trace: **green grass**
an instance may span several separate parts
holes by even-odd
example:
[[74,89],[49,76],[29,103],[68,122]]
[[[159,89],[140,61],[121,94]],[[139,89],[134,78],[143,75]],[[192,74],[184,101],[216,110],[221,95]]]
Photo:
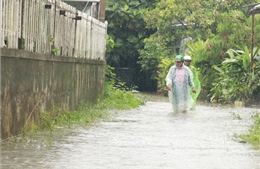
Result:
[[260,116],[259,114],[255,114],[253,117],[254,121],[253,123],[248,130],[249,131],[245,134],[242,134],[238,136],[244,141],[251,144],[254,148],[259,149],[260,149]]
[[72,127],[88,126],[89,125],[100,119],[106,119],[109,115],[109,111],[114,110],[126,110],[139,107],[143,102],[142,100],[134,96],[132,92],[124,90],[108,88],[104,97],[104,98],[100,99],[94,104],[87,104],[80,107],[75,111],[69,111],[65,112],[61,111],[58,107],[53,107],[51,111],[47,112],[41,112],[41,120],[39,125],[32,124],[25,128],[26,133],[32,133],[36,131],[41,130],[53,131],[55,128]]
[[42,142],[48,145],[51,145],[55,137],[61,137],[65,136],[70,132],[70,128],[86,127],[96,122],[110,117],[110,113],[114,111],[121,110],[127,110],[139,107],[140,105],[144,104],[144,101],[138,97],[137,97],[131,92],[124,89],[117,89],[113,87],[113,85],[106,86],[105,95],[101,98],[94,104],[87,104],[80,107],[74,111],[63,111],[58,107],[54,107],[49,111],[45,111],[40,113],[40,122],[34,123],[35,122],[27,123],[24,127],[23,132],[18,136],[14,136],[9,138],[5,140],[0,141],[8,143],[14,143],[23,142],[25,143],[34,142],[34,138],[42,138]]

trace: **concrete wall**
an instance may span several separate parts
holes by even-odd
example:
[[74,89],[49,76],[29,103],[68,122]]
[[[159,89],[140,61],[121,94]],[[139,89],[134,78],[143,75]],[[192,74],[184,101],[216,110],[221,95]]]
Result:
[[9,49],[2,48],[1,51],[1,128],[1,137],[2,139],[12,135],[16,135],[20,133],[26,123],[39,120],[39,115],[43,110],[47,111],[51,109],[52,106],[56,106],[64,110],[74,110],[80,105],[96,101],[104,91],[104,77],[105,61],[97,60],[89,60],[80,58],[76,58],[57,56],[51,56],[29,52],[21,50]]

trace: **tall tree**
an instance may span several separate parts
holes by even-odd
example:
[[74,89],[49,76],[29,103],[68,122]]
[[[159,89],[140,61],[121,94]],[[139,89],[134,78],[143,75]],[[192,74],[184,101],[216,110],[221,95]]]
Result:
[[154,5],[157,0],[119,0],[108,0],[106,8],[106,18],[108,22],[108,31],[106,57],[107,64],[114,67],[128,67],[126,74],[123,75],[122,79],[127,78],[127,85],[131,87],[139,87],[136,89],[143,91],[156,91],[156,81],[151,81],[150,78],[151,75],[141,71],[141,66],[137,62],[139,58],[139,53],[138,51],[144,47],[144,42],[142,41],[156,31],[146,27],[146,24],[144,20],[144,13],[151,9],[155,7]]
[[[162,0],[156,4],[156,8],[146,13],[145,18],[148,28],[157,30],[154,34],[145,40],[145,45],[144,49],[140,51],[141,65],[144,70],[150,71],[158,68],[162,58],[173,58],[174,55],[182,53],[182,49],[180,43],[183,39],[191,37],[193,41],[198,43],[192,46],[193,50],[197,50],[193,58],[201,61],[199,67],[205,68],[204,74],[209,72],[210,67],[214,64],[221,63],[227,49],[235,45],[243,48],[246,43],[250,43],[249,40],[250,38],[246,35],[250,34],[250,24],[246,18],[244,6],[250,4],[256,3],[256,0],[202,0],[198,1],[188,0]],[[158,48],[157,52],[153,52],[155,46]],[[157,63],[152,66],[148,63]],[[154,72],[153,77],[157,76]]]
[[143,48],[144,44],[143,39],[150,36],[150,34],[154,32],[153,29],[147,28],[143,18],[145,12],[151,8],[153,8],[154,0],[147,1],[143,0],[108,0],[106,6],[106,19],[108,22],[108,43],[106,56],[107,62],[109,65],[117,67],[128,67],[135,66],[139,56],[138,50]]

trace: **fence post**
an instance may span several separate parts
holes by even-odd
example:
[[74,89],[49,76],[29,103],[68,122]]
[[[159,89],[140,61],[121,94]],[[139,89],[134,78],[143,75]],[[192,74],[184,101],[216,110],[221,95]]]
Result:
[[53,29],[53,37],[54,39],[52,43],[51,52],[52,55],[55,55],[54,48],[55,50],[55,40],[56,42],[55,32],[56,28],[55,30],[56,24],[56,14],[57,4],[57,0],[55,0],[54,5],[54,14]]
[[24,29],[23,31],[24,19],[24,0],[22,0],[21,9],[21,33],[20,31],[21,35],[19,39],[18,37],[18,49],[23,49],[26,47],[24,46],[25,44],[23,36],[23,33]]
[[[0,12],[1,10],[0,15],[0,48],[3,47],[4,43],[3,45],[3,38],[2,23],[2,10],[3,12],[2,5],[2,0],[0,0]],[[1,123],[1,118],[0,120],[0,125]],[[1,63],[1,59],[0,58],[0,63]],[[1,50],[0,53],[1,55]],[[1,129],[0,132],[1,134]],[[0,65],[1,68],[1,64]]]
[[105,22],[105,12],[106,0],[100,0],[100,5],[99,18],[100,21]]
[[75,56],[76,50],[76,45],[77,41],[76,43],[77,39],[77,19],[78,13],[77,11],[74,19],[75,19],[75,25],[74,38],[74,44],[73,48],[72,55]]

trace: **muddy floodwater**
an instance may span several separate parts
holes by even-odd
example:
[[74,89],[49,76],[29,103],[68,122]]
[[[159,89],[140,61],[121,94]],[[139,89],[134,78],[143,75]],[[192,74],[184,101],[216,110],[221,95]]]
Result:
[[21,141],[17,143],[5,143],[1,145],[1,165],[2,169],[106,169],[260,169],[260,155],[259,150],[253,149],[250,145],[237,140],[233,135],[238,134],[245,133],[252,120],[251,116],[257,112],[259,113],[259,109],[245,108],[225,108],[199,105],[196,110],[185,114],[181,113],[177,114],[173,113],[170,103],[166,102],[151,102],[151,101],[137,109],[112,113],[111,118],[103,120],[85,128],[69,129],[60,129],[51,137],[42,133],[32,139]]

